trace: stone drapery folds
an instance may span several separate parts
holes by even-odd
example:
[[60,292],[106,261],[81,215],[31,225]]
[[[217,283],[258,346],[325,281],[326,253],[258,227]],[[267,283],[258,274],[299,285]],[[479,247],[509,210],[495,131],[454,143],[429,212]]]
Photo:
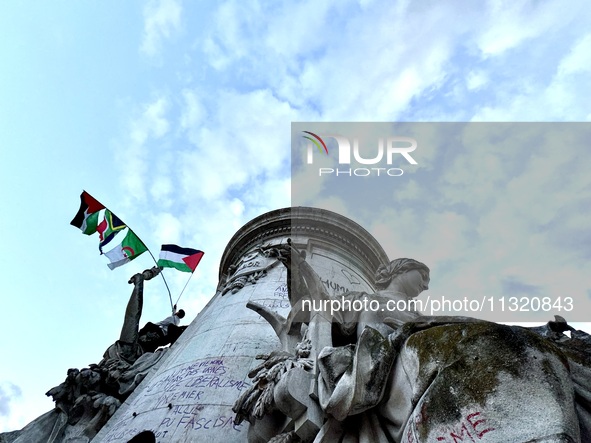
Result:
[[[288,269],[291,311],[286,319],[261,306],[248,306],[269,321],[280,338],[283,350],[264,357],[265,362],[250,374],[254,379],[252,392],[243,394],[233,407],[239,421],[246,418],[251,424],[249,442],[411,442],[415,443],[464,441],[479,442],[591,442],[591,336],[570,327],[561,317],[540,328],[509,326],[463,317],[428,317],[412,312],[388,318],[381,313],[367,317],[367,313],[302,311],[302,300],[330,299],[318,277],[299,252],[288,243],[274,253]],[[428,287],[428,268],[420,263],[409,267],[400,266],[401,262],[394,261],[380,269],[376,276],[380,290],[376,294],[350,293],[344,297],[385,300],[392,296],[412,298]],[[286,361],[296,362],[303,357],[289,343],[308,343],[307,365],[284,365]],[[254,394],[265,397],[264,409],[252,401]],[[387,275],[388,269],[401,271],[399,275]],[[398,277],[412,272],[420,274],[402,279]],[[263,379],[273,373],[272,383]],[[411,289],[409,282],[419,286]]]

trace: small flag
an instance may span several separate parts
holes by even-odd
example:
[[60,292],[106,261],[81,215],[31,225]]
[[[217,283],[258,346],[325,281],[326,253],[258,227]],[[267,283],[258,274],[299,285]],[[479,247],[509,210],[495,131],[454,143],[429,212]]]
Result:
[[121,244],[104,254],[110,261],[108,265],[111,270],[112,270],[129,262],[137,257],[147,250],[147,248],[141,240],[137,237],[133,231],[129,230],[121,243]]
[[97,229],[99,215],[99,211],[105,208],[104,206],[85,191],[83,191],[80,196],[81,200],[81,204],[77,214],[70,223],[72,225],[80,229],[84,234],[89,235],[93,234]]
[[194,272],[205,252],[190,248],[186,248],[171,244],[162,245],[162,247],[157,265],[160,267],[165,267],[174,268],[180,271],[187,272]]
[[106,209],[104,214],[104,218],[102,222],[98,225],[97,229],[96,229],[99,233],[100,240],[99,247],[101,254],[103,253],[103,247],[107,245],[115,236],[117,234],[125,228],[126,226],[117,216],[110,211],[111,210]]

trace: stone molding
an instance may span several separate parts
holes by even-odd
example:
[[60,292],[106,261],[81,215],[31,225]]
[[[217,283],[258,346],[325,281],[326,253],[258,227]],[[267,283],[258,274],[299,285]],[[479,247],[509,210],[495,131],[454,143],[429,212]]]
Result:
[[374,273],[378,266],[389,261],[387,254],[370,233],[358,224],[343,216],[328,210],[308,207],[289,207],[267,212],[245,224],[230,240],[225,249],[220,262],[219,275],[221,281],[224,275],[228,275],[229,268],[251,248],[267,243],[271,243],[275,239],[291,237],[297,246],[300,235],[310,241],[320,241],[333,245],[343,253],[351,254],[356,258],[368,281],[373,281]]

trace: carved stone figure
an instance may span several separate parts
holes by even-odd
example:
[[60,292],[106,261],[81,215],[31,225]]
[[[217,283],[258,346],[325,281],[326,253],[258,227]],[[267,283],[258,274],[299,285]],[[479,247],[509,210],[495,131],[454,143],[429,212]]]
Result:
[[[254,378],[253,387],[239,398],[234,407],[237,422],[247,418],[251,424],[249,442],[406,442],[582,442],[591,441],[591,336],[570,327],[560,318],[544,327],[531,329],[460,317],[425,317],[410,309],[403,312],[383,309],[358,312],[342,310],[329,314],[320,303],[307,303],[314,308],[305,312],[303,301],[331,301],[315,272],[297,251],[286,248],[275,253],[290,271],[290,301],[293,307],[287,319],[261,306],[248,306],[261,314],[273,327],[281,341],[283,350],[265,357],[265,362],[249,374]],[[424,264],[409,259],[399,259],[379,268],[376,277],[377,294],[349,293],[342,299],[353,301],[376,300],[380,307],[389,300],[408,302],[429,286],[429,270]],[[287,349],[297,340],[310,346],[306,364],[295,364],[303,358],[297,351]],[[562,332],[571,331],[570,338]]]

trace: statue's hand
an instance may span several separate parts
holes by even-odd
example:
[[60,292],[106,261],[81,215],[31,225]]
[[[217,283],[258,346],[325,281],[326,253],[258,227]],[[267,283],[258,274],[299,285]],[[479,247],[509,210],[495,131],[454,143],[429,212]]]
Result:
[[141,273],[138,273],[134,275],[129,279],[128,283],[130,284],[134,284],[135,285],[143,281],[146,281],[151,279],[158,275],[161,271],[161,268],[155,266],[150,269],[145,270]]
[[144,280],[149,280],[153,278],[158,275],[161,271],[161,268],[155,266],[150,269],[143,271],[142,275],[143,275]]

